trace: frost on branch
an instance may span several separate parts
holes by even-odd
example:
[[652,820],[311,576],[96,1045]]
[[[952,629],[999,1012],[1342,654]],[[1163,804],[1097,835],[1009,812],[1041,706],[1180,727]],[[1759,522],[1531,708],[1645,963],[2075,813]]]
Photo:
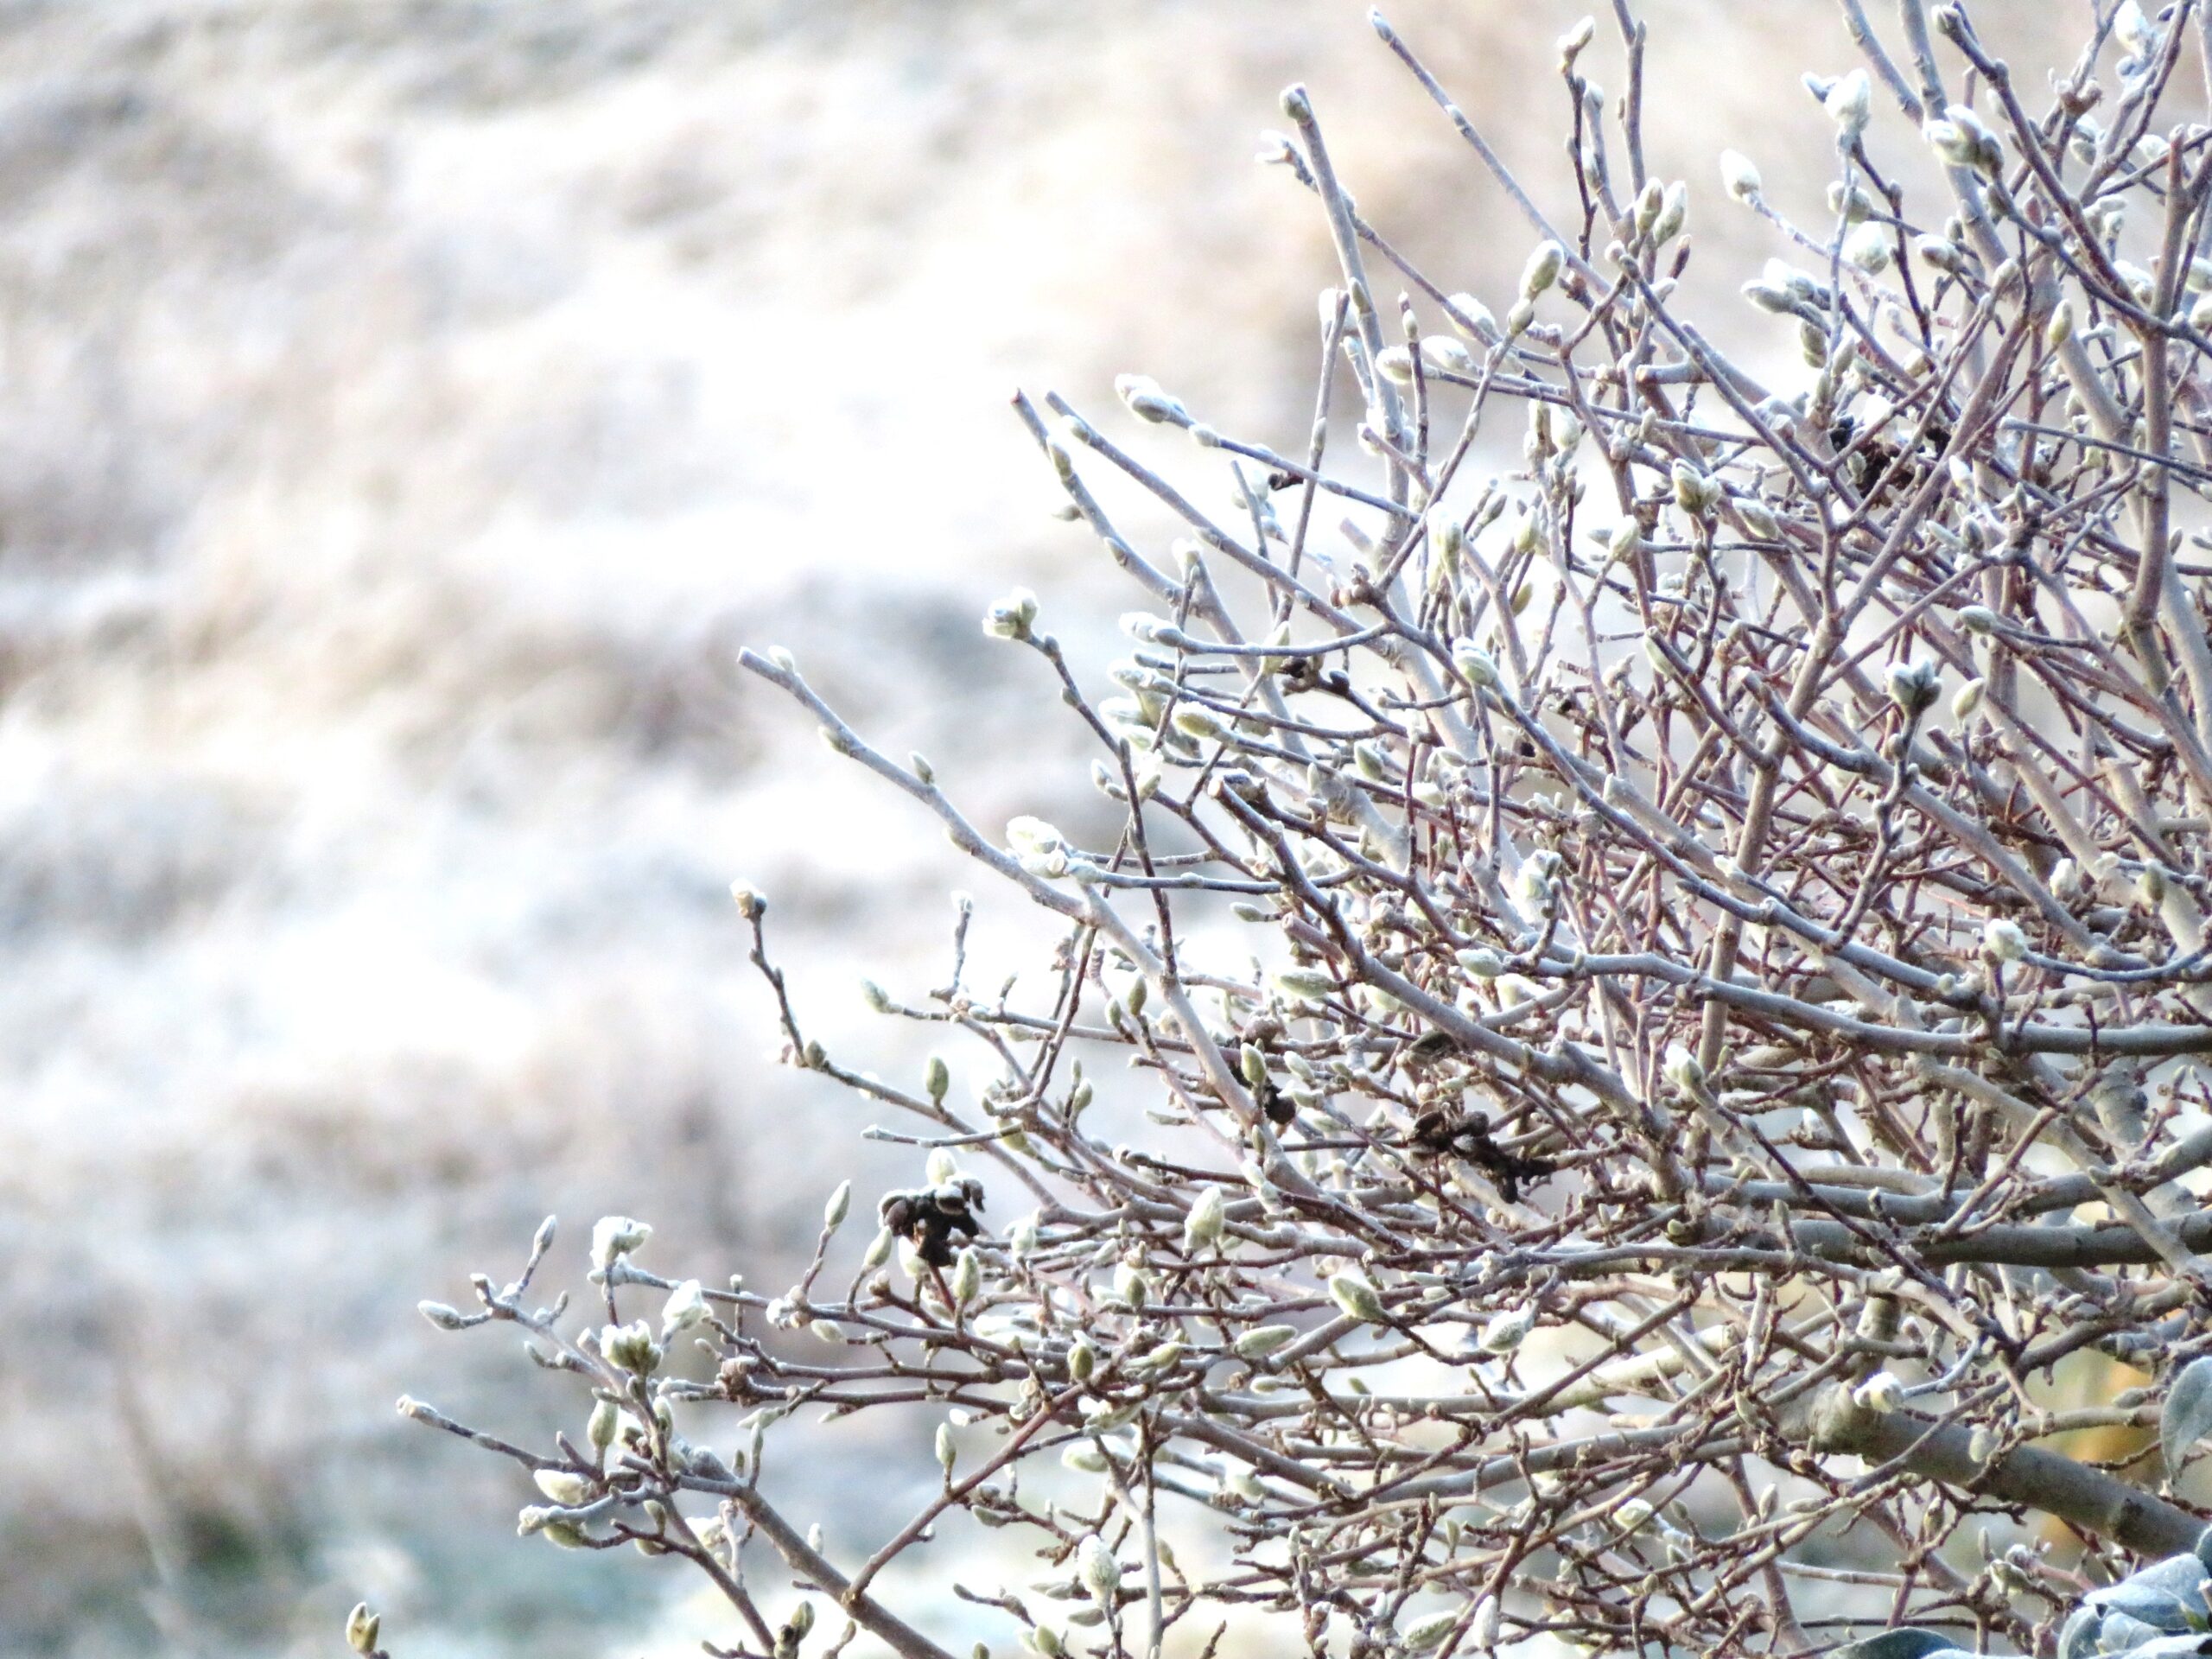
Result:
[[[574,1395],[577,1434],[531,1449],[408,1402],[409,1414],[520,1463],[521,1529],[569,1548],[634,1544],[706,1573],[764,1655],[861,1632],[913,1659],[955,1640],[887,1595],[883,1573],[958,1512],[1004,1548],[937,1557],[988,1642],[1046,1656],[1249,1650],[1453,1655],[1554,1636],[1593,1651],[1796,1654],[1861,1638],[1860,1659],[1966,1649],[2138,1649],[2204,1629],[2200,1511],[2172,1486],[2201,1453],[2207,1322],[2212,675],[2202,505],[2212,477],[2212,135],[2160,113],[2175,76],[2201,68],[2198,8],[2122,9],[2040,111],[1958,9],[1905,1],[1894,41],[1862,28],[1863,64],[1807,79],[1834,147],[1824,213],[1725,154],[1721,195],[1645,169],[1641,26],[1618,8],[1629,98],[1611,105],[1585,76],[1601,49],[1586,25],[1560,42],[1573,186],[1540,202],[1387,22],[1375,26],[1528,221],[1516,290],[1484,297],[1429,279],[1359,214],[1302,87],[1261,152],[1325,216],[1338,262],[1319,309],[1317,419],[1297,442],[1235,435],[1150,376],[1126,375],[1091,417],[1056,395],[1016,405],[1066,504],[1138,589],[1120,662],[1071,661],[1037,595],[1017,589],[981,618],[1085,728],[1117,827],[1087,842],[1038,817],[975,823],[953,779],[879,753],[773,651],[743,664],[970,859],[1035,902],[1058,944],[1020,1001],[967,981],[965,908],[942,988],[868,988],[880,1013],[951,1028],[997,1070],[978,1105],[953,1103],[941,1058],[906,1089],[809,1039],[770,953],[765,897],[733,889],[791,1059],[899,1116],[918,1168],[853,1236],[841,1186],[799,1283],[768,1294],[613,1217],[592,1235],[588,1316],[531,1299],[531,1272],[435,1324],[513,1324]],[[779,1457],[779,1424],[798,1413],[903,1413],[937,1458],[931,1499],[839,1560],[801,1527],[809,1471]],[[1739,214],[1771,250],[1758,272],[1690,276],[1697,219]],[[1192,441],[1172,480],[1122,445],[1147,426]],[[1119,527],[1132,502],[1179,517],[1183,539],[1142,546]],[[2163,1415],[2165,1460],[2098,1461],[2084,1435],[2153,1450]],[[1740,288],[1751,309],[1700,321],[1685,296]],[[2056,1371],[2148,1385],[2063,1398]]]

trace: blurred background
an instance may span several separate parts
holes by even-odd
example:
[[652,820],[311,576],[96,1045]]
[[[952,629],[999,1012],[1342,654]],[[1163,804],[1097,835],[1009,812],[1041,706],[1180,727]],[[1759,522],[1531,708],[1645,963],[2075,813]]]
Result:
[[[1114,373],[1147,370],[1214,423],[1297,448],[1311,408],[1314,292],[1334,278],[1318,213],[1287,174],[1249,164],[1285,82],[1308,81],[1360,207],[1440,281],[1503,303],[1534,237],[1345,0],[5,0],[0,23],[0,1654],[328,1654],[357,1596],[376,1601],[401,1656],[690,1653],[715,1624],[671,1571],[622,1554],[586,1560],[512,1535],[518,1472],[393,1414],[401,1391],[522,1438],[576,1415],[570,1395],[494,1333],[438,1337],[412,1311],[423,1296],[465,1303],[469,1269],[511,1276],[540,1217],[563,1217],[551,1283],[578,1285],[591,1220],[614,1211],[652,1220],[652,1267],[779,1286],[810,1246],[823,1196],[848,1173],[864,1207],[912,1160],[855,1139],[870,1112],[787,1071],[726,888],[741,874],[760,887],[809,1030],[854,1065],[912,1072],[925,1046],[864,1011],[863,970],[912,996],[941,980],[957,857],[925,823],[848,777],[791,710],[736,680],[734,646],[781,643],[891,753],[922,747],[977,823],[1085,812],[1077,741],[1034,660],[979,633],[984,604],[1025,582],[1095,678],[1128,591],[1084,534],[1049,517],[1057,494],[1006,398],[1055,387],[1111,423]],[[1725,293],[1777,239],[1721,196],[1713,156],[1744,148],[1786,207],[1817,220],[1828,129],[1796,77],[1853,61],[1827,0],[1649,4],[1652,165],[1690,181],[1707,279]],[[1409,0],[1393,17],[1556,212],[1569,206],[1554,39],[1587,4]],[[899,1494],[933,1484],[925,1422],[830,1440],[799,1510],[842,1549],[870,1547]],[[1981,12],[2000,41],[2088,16],[2021,3]],[[1017,963],[1041,934],[992,912],[979,949]],[[1620,85],[1608,28],[1585,67]]]

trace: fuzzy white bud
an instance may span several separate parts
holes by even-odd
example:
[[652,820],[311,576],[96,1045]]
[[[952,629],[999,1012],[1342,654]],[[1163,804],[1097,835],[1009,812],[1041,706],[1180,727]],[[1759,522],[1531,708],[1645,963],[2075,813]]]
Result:
[[1885,1413],[1897,1411],[1904,1402],[1903,1384],[1892,1373],[1884,1370],[1876,1372],[1863,1381],[1853,1392],[1853,1401],[1862,1407]]
[[1084,1587],[1101,1607],[1111,1607],[1116,1599],[1121,1580],[1120,1568],[1110,1549],[1096,1534],[1088,1534],[1080,1541],[1077,1554],[1077,1573]]
[[1254,1359],[1264,1357],[1290,1343],[1299,1333],[1296,1327],[1287,1325],[1270,1325],[1255,1327],[1241,1334],[1232,1342],[1232,1351],[1239,1358]]
[[1719,159],[1722,182],[1729,195],[1740,203],[1751,205],[1758,201],[1763,194],[1763,183],[1759,171],[1748,157],[1733,149],[1725,149]]
[[950,1287],[956,1306],[964,1306],[974,1300],[980,1292],[982,1282],[982,1265],[977,1252],[972,1248],[962,1249],[957,1258]]
[[1039,607],[1036,595],[1027,588],[1017,588],[990,607],[985,613],[982,622],[982,631],[990,637],[1015,640],[1028,639]]
[[1532,301],[1555,283],[1564,266],[1566,250],[1556,241],[1547,240],[1537,246],[1526,264],[1521,280],[1519,291],[1522,301]]
[[1857,139],[1867,126],[1871,114],[1871,82],[1866,68],[1855,68],[1840,79],[1823,98],[1824,107],[1839,129],[1840,135],[1846,143]]
[[1997,962],[2008,963],[2020,962],[2029,954],[2030,944],[2023,930],[2014,922],[2002,918],[1992,919],[1986,924],[1983,932],[1983,948],[1986,954]]
[[670,1294],[664,1307],[662,1325],[664,1339],[671,1333],[690,1328],[704,1321],[709,1317],[709,1306],[699,1280],[690,1279],[680,1282]]
[[647,1224],[624,1216],[610,1216],[601,1218],[594,1225],[591,1237],[591,1258],[594,1268],[605,1269],[619,1258],[637,1251],[650,1239],[653,1229]]
[[1853,227],[1846,236],[1841,245],[1841,257],[1850,264],[1870,274],[1878,274],[1886,270],[1891,262],[1894,251],[1890,232],[1886,226],[1870,221]]
[[555,1504],[566,1508],[578,1507],[590,1501],[594,1490],[591,1483],[578,1473],[564,1469],[549,1468],[534,1471],[533,1479],[539,1491]]
[[1226,1198],[1223,1187],[1211,1184],[1202,1189],[1185,1217],[1183,1233],[1185,1252],[1192,1254],[1215,1247],[1222,1237],[1225,1228]]
[[1330,1294],[1341,1310],[1351,1318],[1368,1323],[1389,1323],[1389,1314],[1376,1287],[1367,1279],[1346,1272],[1332,1276],[1328,1284]]
[[1479,1338],[1479,1345],[1484,1352],[1501,1355],[1510,1353],[1518,1349],[1535,1327],[1537,1317],[1536,1308],[1531,1306],[1497,1315],[1485,1324]]

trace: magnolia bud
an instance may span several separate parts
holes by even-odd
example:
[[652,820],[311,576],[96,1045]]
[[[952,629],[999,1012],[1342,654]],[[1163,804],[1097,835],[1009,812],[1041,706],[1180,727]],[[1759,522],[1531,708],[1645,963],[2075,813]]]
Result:
[[1120,1569],[1112,1553],[1096,1534],[1088,1534],[1080,1541],[1077,1550],[1077,1565],[1079,1578],[1096,1602],[1103,1607],[1113,1604],[1120,1586]]
[[1458,1624],[1461,1615],[1457,1611],[1445,1611],[1424,1617],[1406,1628],[1400,1636],[1400,1644],[1405,1651],[1412,1653],[1426,1652],[1440,1645]]
[[1389,1323],[1389,1314],[1375,1287],[1363,1277],[1347,1273],[1332,1276],[1328,1284],[1330,1294],[1342,1311],[1353,1319],[1370,1323]]
[[1496,688],[1501,677],[1496,664],[1489,654],[1468,641],[1462,640],[1455,643],[1452,648],[1453,663],[1469,684],[1479,690]]
[[825,1205],[823,1224],[825,1231],[833,1231],[841,1226],[849,1211],[851,1193],[851,1183],[849,1179],[844,1181],[836,1189]]
[[709,1309],[699,1281],[694,1279],[683,1281],[672,1291],[664,1306],[663,1316],[663,1335],[686,1329],[706,1320]]
[[1241,1334],[1231,1344],[1233,1352],[1239,1357],[1248,1359],[1262,1358],[1290,1343],[1299,1334],[1296,1327],[1286,1325],[1271,1325],[1255,1327]]
[[589,1501],[593,1494],[593,1484],[582,1476],[571,1471],[549,1468],[534,1471],[533,1479],[541,1492],[556,1504],[568,1508],[576,1507]]
[[1097,1357],[1096,1351],[1085,1337],[1078,1335],[1071,1346],[1067,1357],[1067,1368],[1071,1378],[1077,1383],[1087,1382],[1095,1372]]
[[1763,183],[1758,168],[1748,158],[1734,149],[1725,149],[1719,159],[1723,184],[1730,196],[1740,203],[1750,205],[1756,203],[1763,194]]
[[1502,1607],[1496,1595],[1485,1595],[1478,1605],[1470,1629],[1470,1640],[1479,1649],[1493,1649],[1497,1644],[1501,1632]]
[[648,1224],[621,1215],[601,1217],[594,1227],[591,1238],[591,1256],[594,1268],[604,1269],[620,1257],[634,1252],[651,1238],[652,1228]]
[[1210,1184],[1202,1189],[1185,1217],[1183,1232],[1183,1243],[1186,1255],[1213,1248],[1218,1243],[1224,1230],[1226,1200],[1223,1187]]
[[1914,249],[1926,263],[1936,269],[1955,275],[1961,274],[1967,264],[1966,255],[1956,244],[1946,238],[1934,236],[1923,236],[1916,240]]
[[1495,317],[1489,308],[1471,293],[1453,293],[1446,301],[1447,313],[1453,327],[1465,338],[1487,342],[1493,341],[1498,337],[1499,330]]
[[2030,947],[2026,936],[2018,925],[2006,918],[1994,918],[1986,924],[1983,933],[1983,947],[1986,954],[1997,962],[2008,963],[2019,962],[2028,955]]
[[1017,588],[987,610],[982,622],[982,630],[988,636],[1014,640],[1028,639],[1039,607],[1037,596],[1027,588]]
[[1133,414],[1149,423],[1186,423],[1190,417],[1182,403],[1165,393],[1157,382],[1147,376],[1125,373],[1116,379],[1116,391]]
[[355,1653],[366,1656],[375,1651],[380,1630],[380,1616],[372,1612],[365,1602],[356,1605],[348,1616],[346,1627],[346,1640]]
[[1453,375],[1471,376],[1477,372],[1479,365],[1475,357],[1461,341],[1452,336],[1441,334],[1424,337],[1421,343],[1421,356],[1429,368]]
[[1149,1300],[1151,1287],[1149,1280],[1143,1271],[1133,1263],[1124,1262],[1117,1267],[1115,1276],[1113,1294],[1116,1300],[1133,1311],[1141,1309]]
[[601,1351],[613,1364],[641,1376],[650,1375],[659,1364],[663,1351],[654,1340],[649,1326],[642,1319],[629,1325],[610,1325],[603,1328],[601,1338]]
[[1891,700],[1909,715],[1917,715],[1933,705],[1940,691],[1940,671],[1934,661],[1917,661],[1891,664],[1887,676],[1887,687]]
[[962,1249],[957,1262],[950,1286],[955,1306],[963,1306],[974,1300],[980,1291],[982,1281],[981,1260],[974,1248]]
[[1894,1412],[1901,1408],[1904,1400],[1903,1385],[1893,1374],[1885,1370],[1871,1375],[1853,1390],[1853,1396],[1855,1402],[1862,1407],[1882,1412]]
[[1841,137],[1847,142],[1857,139],[1868,124],[1871,113],[1871,82],[1865,68],[1855,68],[1840,79],[1823,99],[1826,110],[1837,124]]
[[587,1440],[595,1450],[603,1452],[615,1440],[620,1413],[613,1402],[605,1399],[595,1402],[587,1422]]
[[956,1442],[950,1424],[938,1425],[935,1436],[935,1452],[937,1459],[948,1480],[956,1463],[957,1452]]
[[1887,226],[1868,221],[1857,226],[1845,236],[1840,251],[1843,260],[1870,274],[1878,274],[1887,269],[1893,257],[1894,248]]
[[1272,976],[1274,984],[1294,1001],[1317,1002],[1325,1001],[1337,994],[1338,987],[1330,975],[1315,969],[1293,968],[1278,970]]
[[1479,1345],[1484,1352],[1501,1355],[1516,1351],[1534,1328],[1537,1317],[1536,1308],[1530,1306],[1498,1314],[1485,1324],[1479,1339]]
[[1547,239],[1533,251],[1524,268],[1519,291],[1523,301],[1532,301],[1555,283],[1564,265],[1565,251],[1559,243]]
[[896,1241],[889,1228],[881,1228],[872,1241],[863,1257],[861,1270],[864,1274],[880,1268],[889,1260]]

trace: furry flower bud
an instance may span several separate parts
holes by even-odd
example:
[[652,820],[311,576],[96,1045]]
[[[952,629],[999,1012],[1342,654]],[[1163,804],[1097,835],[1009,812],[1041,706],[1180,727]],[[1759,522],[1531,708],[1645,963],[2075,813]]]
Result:
[[663,1355],[660,1346],[654,1339],[650,1327],[642,1319],[629,1325],[610,1325],[602,1329],[600,1349],[611,1363],[640,1376],[649,1376],[658,1366]]
[[1330,1294],[1341,1310],[1351,1318],[1368,1323],[1389,1323],[1389,1314],[1376,1287],[1363,1277],[1347,1273],[1332,1276],[1328,1284]]
[[372,1611],[365,1601],[356,1605],[348,1616],[346,1627],[346,1638],[350,1648],[358,1655],[366,1656],[375,1652],[380,1629],[380,1616]]
[[1121,1577],[1120,1567],[1110,1550],[1096,1533],[1084,1535],[1077,1548],[1077,1574],[1094,1600],[1103,1607],[1110,1606],[1117,1596]]
[[1211,1184],[1201,1190],[1185,1218],[1183,1239],[1185,1252],[1191,1254],[1211,1249],[1217,1244],[1224,1231],[1226,1201],[1224,1188]]
[[1499,672],[1494,659],[1486,652],[1469,641],[1462,640],[1455,643],[1452,648],[1453,663],[1469,684],[1478,689],[1484,690],[1495,688],[1500,682]]
[[1892,1373],[1884,1370],[1871,1375],[1853,1391],[1853,1400],[1862,1407],[1886,1413],[1898,1410],[1904,1403],[1903,1385]]
[[982,617],[982,631],[990,637],[1015,640],[1027,640],[1039,610],[1037,596],[1027,588],[1017,588],[990,607]]
[[1763,197],[1763,181],[1758,168],[1745,156],[1734,149],[1725,149],[1719,159],[1723,186],[1732,199],[1745,205],[1756,204]]
[[1271,1325],[1255,1327],[1241,1334],[1231,1344],[1233,1352],[1240,1358],[1255,1359],[1264,1357],[1290,1343],[1299,1333],[1296,1327],[1287,1325]]
[[1871,114],[1871,82],[1866,70],[1857,67],[1840,79],[1822,99],[1827,111],[1837,125],[1840,137],[1847,143],[1856,140],[1867,126]]
[[566,1508],[577,1507],[589,1501],[593,1494],[592,1483],[573,1471],[550,1468],[534,1471],[533,1479],[541,1492],[555,1504]]
[[1533,301],[1555,283],[1564,266],[1565,251],[1559,242],[1546,240],[1534,251],[1525,266],[1521,280],[1519,292],[1523,301]]
[[1502,1355],[1516,1351],[1535,1328],[1537,1314],[1535,1308],[1532,1306],[1499,1314],[1486,1323],[1479,1338],[1479,1344],[1484,1352]]
[[591,1258],[594,1267],[604,1270],[616,1260],[636,1251],[651,1238],[652,1229],[649,1224],[621,1215],[601,1217],[594,1227],[591,1240]]
[[680,1282],[668,1298],[664,1308],[662,1327],[664,1338],[669,1334],[690,1328],[704,1321],[709,1313],[709,1306],[699,1281],[692,1279]]
[[1933,661],[1897,662],[1889,666],[1886,686],[1891,701],[1910,715],[1917,715],[1933,705],[1940,691],[1940,670]]
[[1123,374],[1116,379],[1116,391],[1133,414],[1147,423],[1186,424],[1190,418],[1187,410],[1179,401],[1166,394],[1151,377],[1137,374]]

